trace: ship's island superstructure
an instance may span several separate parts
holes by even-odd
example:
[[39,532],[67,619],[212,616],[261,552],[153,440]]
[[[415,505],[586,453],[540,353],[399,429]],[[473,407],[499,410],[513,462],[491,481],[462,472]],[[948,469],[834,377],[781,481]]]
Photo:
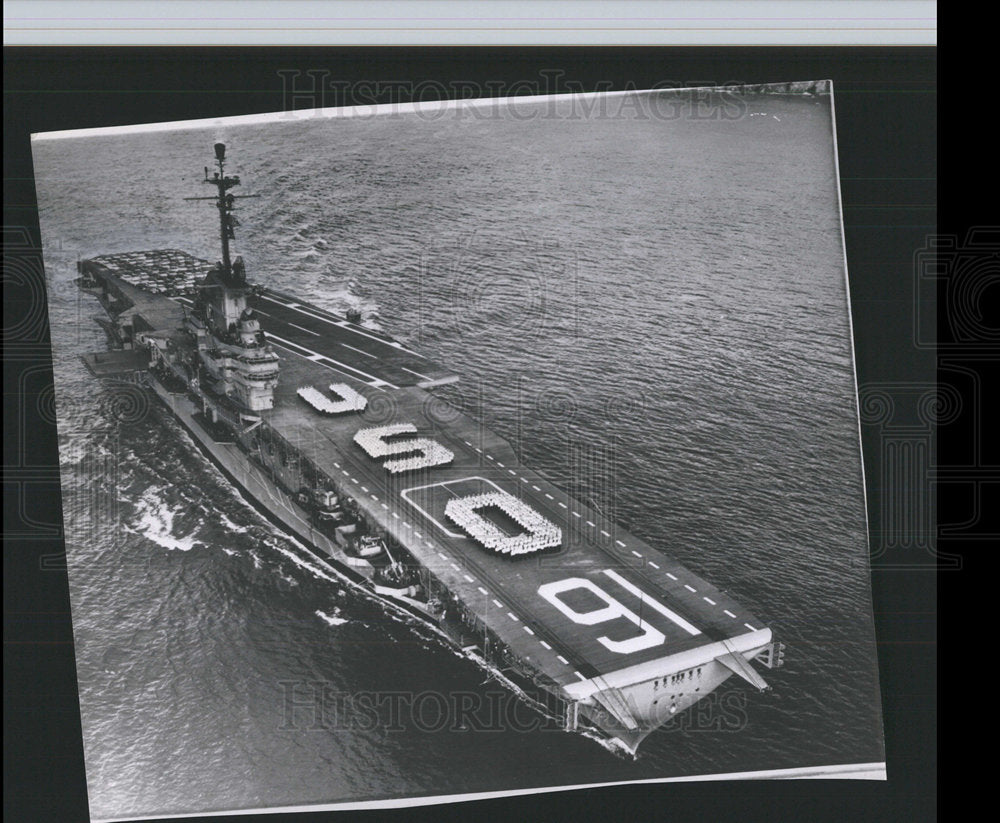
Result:
[[771,668],[781,665],[781,647],[767,627],[725,593],[566,493],[521,462],[508,443],[430,392],[459,378],[393,339],[361,325],[359,314],[338,315],[287,294],[249,283],[242,257],[231,258],[239,177],[226,175],[225,145],[215,144],[217,171],[204,177],[217,191],[210,199],[218,208],[222,259],[214,265],[180,251],[162,250],[109,255],[79,262],[79,287],[98,298],[109,317],[100,317],[112,350],[83,356],[96,376],[137,375],[158,395],[209,456],[257,508],[358,584],[441,629],[457,645],[537,698],[571,730],[595,730],[632,753],[650,732],[716,689],[734,674],[761,691],[768,687],[750,660]]

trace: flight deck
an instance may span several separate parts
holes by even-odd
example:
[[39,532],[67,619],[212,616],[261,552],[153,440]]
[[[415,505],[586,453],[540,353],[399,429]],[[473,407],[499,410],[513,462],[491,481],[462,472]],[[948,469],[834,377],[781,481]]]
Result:
[[[388,387],[389,372],[365,363],[367,375],[354,375],[315,358],[334,341],[326,337],[312,341],[309,352],[290,347],[279,349],[282,378],[276,391],[270,423],[316,464],[330,468],[340,481],[351,485],[365,511],[439,577],[510,647],[536,664],[557,682],[581,681],[711,643],[761,630],[762,623],[734,600],[659,551],[569,496],[538,472],[523,465],[507,443],[474,420],[452,409],[442,421],[438,404],[418,385]],[[551,553],[513,558],[486,551],[446,518],[444,509],[448,500],[494,490],[506,492],[524,501],[563,531],[563,546]],[[351,439],[359,427],[414,423],[419,435],[432,438],[455,453],[450,464],[394,477]],[[300,386],[322,387],[345,378],[370,401],[366,411],[335,417],[321,416],[295,394]],[[301,303],[261,321],[269,340],[290,338],[292,322],[322,332],[315,308]],[[585,580],[559,591],[560,580]],[[599,627],[589,621],[603,615]]]
[[[471,418],[451,408],[445,416],[426,388],[456,381],[458,377],[390,337],[280,292],[257,288],[248,301],[280,361],[281,376],[267,421],[316,465],[349,486],[361,509],[443,582],[489,629],[515,652],[560,685],[605,680],[609,674],[733,638],[767,631],[757,618],[725,594],[661,552],[562,491],[539,472],[523,465],[508,443]],[[449,500],[495,491],[513,495],[561,529],[562,541],[557,550],[521,557],[500,556],[481,547],[449,520],[444,509]],[[83,262],[83,268],[119,284],[121,299],[158,324],[176,324],[194,304],[184,279],[174,277],[167,291],[155,276],[135,279],[150,266],[151,252],[118,254]],[[450,464],[394,476],[352,440],[358,429],[403,422],[415,425],[419,436],[432,438],[455,454]],[[296,392],[307,385],[321,390],[334,383],[345,383],[369,400],[363,412],[328,417],[305,404]],[[211,264],[171,251],[173,268],[181,261],[195,274]]]

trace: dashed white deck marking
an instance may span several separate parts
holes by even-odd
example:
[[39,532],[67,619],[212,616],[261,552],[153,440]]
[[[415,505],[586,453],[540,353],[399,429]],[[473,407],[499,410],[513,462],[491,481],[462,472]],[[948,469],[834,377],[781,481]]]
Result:
[[745,626],[752,631],[756,631],[756,628],[748,623],[744,623]]
[[391,513],[394,518],[399,519],[399,517],[398,513],[394,512]]
[[582,681],[586,681],[587,678],[583,676],[580,672],[574,670],[574,675],[575,675]]
[[697,590],[689,585],[688,584],[684,584],[684,588],[688,590],[694,594]]
[[423,374],[417,372],[405,367],[400,366],[401,369],[410,373],[425,380],[432,380],[433,378]]
[[627,547],[626,546],[626,544],[620,540],[615,540],[616,544],[623,548]]
[[588,526],[593,527],[591,528],[596,528],[596,524],[591,521],[587,520],[586,522]]
[[649,565],[656,569],[658,569],[661,567],[655,563],[651,561],[648,561]]
[[724,613],[733,619],[736,619],[737,616],[727,609],[724,609]]
[[523,626],[524,631],[526,632],[530,635],[534,635],[534,632],[527,626]]
[[475,582],[475,578],[472,577],[466,574],[463,574],[463,576],[467,582]]
[[362,485],[361,488],[364,492],[368,493],[369,491],[370,490],[366,487]]
[[518,617],[509,611],[507,614],[510,619],[516,622],[520,622]]
[[370,358],[375,359],[379,359],[377,356],[363,350],[354,347],[342,342],[338,344]]
[[[367,378],[367,382],[373,386],[387,386],[394,389],[400,388],[383,379],[357,368],[341,362],[325,354],[315,352],[302,345],[286,339],[265,330],[266,338],[271,341],[276,341],[278,345],[284,344],[283,347],[312,361],[318,362],[318,359],[327,360],[337,365],[341,369],[332,369],[338,371],[346,370]],[[294,349],[300,349],[308,354],[304,355]]]
[[710,604],[714,606],[718,604],[713,600],[707,597],[708,596],[703,596],[703,600]]
[[504,608],[504,604],[499,601],[495,599],[493,599],[493,603],[499,608],[503,609]]
[[551,494],[547,493],[545,493],[545,497],[551,500],[554,500],[553,496]]
[[484,595],[488,595],[488,591],[484,588],[480,586],[481,587],[477,587],[478,591],[482,594]]
[[610,533],[604,530],[601,530],[601,534],[606,537],[610,537]]
[[582,518],[582,515],[579,513],[575,511],[571,513],[578,518]]
[[288,325],[312,335],[320,337],[323,336],[319,333],[290,322],[278,320],[278,322],[283,322]]
[[447,560],[448,560],[448,556],[444,553],[439,551],[438,554],[442,559]]
[[366,332],[345,320],[335,320],[307,310],[298,303],[288,303],[275,299],[268,295],[260,295],[260,298],[296,311],[303,315],[319,320],[328,324],[337,326],[360,336],[374,340],[385,345],[390,345],[426,360],[420,353],[407,349],[397,342],[388,340]]
[[551,650],[552,647],[547,643],[544,641],[539,640],[541,641],[539,641],[542,646],[548,650]]
[[567,505],[565,503],[561,502],[559,502],[558,505],[563,508],[566,509],[568,509]]
[[537,491],[541,491],[540,487],[539,487],[536,485],[532,484],[532,486],[533,490]]
[[640,553],[634,550],[631,550],[631,553],[635,556],[641,558],[642,556]]
[[679,578],[671,573],[667,572],[667,576],[676,582]]

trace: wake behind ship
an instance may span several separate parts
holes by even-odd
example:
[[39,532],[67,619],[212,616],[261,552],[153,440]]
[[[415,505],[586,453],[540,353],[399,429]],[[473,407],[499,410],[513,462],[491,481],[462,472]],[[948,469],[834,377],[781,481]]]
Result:
[[154,392],[251,503],[356,583],[439,628],[451,641],[556,712],[568,730],[595,730],[633,754],[648,733],[703,698],[734,674],[761,691],[769,687],[750,661],[774,668],[781,665],[782,646],[754,614],[674,560],[570,496],[521,462],[507,442],[430,393],[434,387],[458,381],[456,375],[389,337],[361,326],[357,315],[340,316],[290,295],[250,283],[243,258],[232,255],[240,177],[226,174],[225,145],[215,144],[217,170],[203,179],[216,190],[208,199],[218,210],[222,259],[214,265],[179,250],[160,250],[109,255],[79,262],[79,287],[98,298],[108,316],[99,318],[112,350],[83,356],[95,376],[134,375]]

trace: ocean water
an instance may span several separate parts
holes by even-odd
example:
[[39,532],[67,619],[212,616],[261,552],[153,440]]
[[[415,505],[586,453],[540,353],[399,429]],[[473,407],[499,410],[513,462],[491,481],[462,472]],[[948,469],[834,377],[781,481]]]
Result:
[[[582,113],[566,104],[524,104],[490,113],[324,119],[34,143],[34,159],[46,264],[74,628],[91,811],[95,817],[311,803],[882,760],[883,753],[866,550],[865,517],[829,99],[754,97],[721,107],[659,106],[641,95],[615,111]],[[105,347],[98,304],[74,288],[75,260],[106,253],[173,246],[212,260],[217,245],[212,204],[182,200],[210,194],[199,182],[216,140],[227,142],[231,171],[244,179],[237,244],[251,278],[338,311],[355,305],[376,325],[461,374],[462,383],[441,393],[507,438],[524,458],[746,604],[787,644],[785,667],[765,674],[774,690],[760,695],[730,681],[700,709],[653,733],[634,760],[614,754],[590,738],[558,731],[426,629],[391,614],[352,589],[248,506],[162,409],[134,387],[91,379],[77,355]]]

